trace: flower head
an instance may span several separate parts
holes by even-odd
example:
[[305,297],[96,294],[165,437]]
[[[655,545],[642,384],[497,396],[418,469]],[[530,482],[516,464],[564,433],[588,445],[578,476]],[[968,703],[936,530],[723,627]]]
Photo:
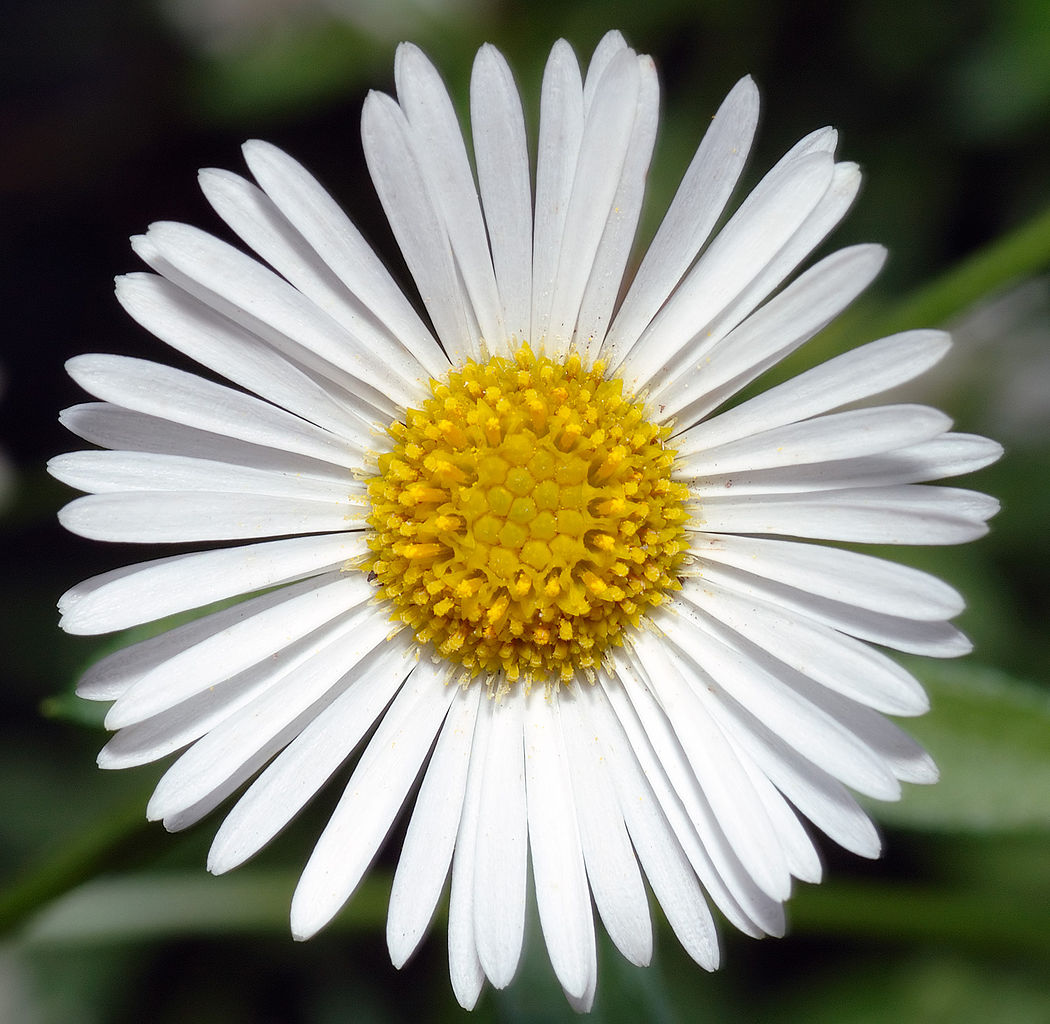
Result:
[[292,932],[304,939],[322,928],[351,896],[417,780],[421,780],[391,891],[387,939],[394,964],[401,966],[421,941],[450,874],[448,958],[457,999],[473,1007],[485,981],[510,983],[522,950],[529,857],[549,958],[572,1005],[589,1008],[597,984],[592,900],[615,945],[635,964],[651,958],[647,881],[689,955],[709,970],[719,962],[710,902],[748,935],[781,934],[792,878],[817,881],[821,862],[800,817],[862,857],[879,853],[877,832],[848,790],[892,801],[903,782],[933,782],[932,760],[882,714],[917,715],[928,706],[920,685],[879,647],[949,658],[969,648],[949,621],[964,605],[952,588],[914,569],[814,541],[951,544],[980,537],[996,502],[966,490],[922,485],[993,462],[997,444],[951,431],[945,416],[921,405],[855,405],[920,374],[946,353],[948,337],[923,329],[872,342],[734,405],[735,395],[827,324],[869,284],[884,260],[874,244],[840,250],[791,277],[852,204],[859,170],[834,160],[835,132],[818,130],[789,151],[716,232],[753,140],[759,103],[750,78],[738,83],[714,116],[653,243],[632,277],[627,271],[658,121],[655,67],[612,32],[599,43],[584,78],[567,43],[553,47],[543,81],[534,188],[521,103],[507,64],[492,46],[479,50],[470,87],[474,172],[447,92],[432,64],[409,44],[397,50],[397,97],[369,95],[361,124],[368,167],[426,313],[423,318],[325,190],[287,154],[257,141],[243,149],[257,185],[229,172],[202,171],[201,186],[217,213],[262,261],[185,224],[155,223],[133,246],[153,271],[120,278],[117,297],[137,322],[229,384],[142,360],[98,355],[71,360],[70,374],[100,402],[68,409],[63,422],[101,449],[59,456],[50,471],[88,493],[61,511],[63,524],[86,537],[120,542],[240,542],[118,569],[75,587],[60,602],[66,630],[100,633],[243,597],[99,661],[79,684],[82,697],[113,702],[100,764],[115,769],[180,753],[159,784],[147,812],[171,829],[186,828],[244,789],[217,832],[208,867],[223,873],[261,849],[363,745],[347,787],[310,857],[292,901]]

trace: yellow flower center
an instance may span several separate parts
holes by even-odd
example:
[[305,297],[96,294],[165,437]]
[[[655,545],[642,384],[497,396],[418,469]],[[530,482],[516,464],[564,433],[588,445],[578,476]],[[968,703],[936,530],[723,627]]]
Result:
[[675,452],[663,447],[670,430],[645,420],[642,404],[624,397],[622,380],[605,377],[602,363],[586,369],[576,355],[557,363],[522,346],[511,359],[497,357],[451,370],[444,381],[431,380],[432,397],[387,429],[395,448],[379,457],[378,474],[368,480],[371,555],[363,565],[394,609],[392,617],[411,627],[419,644],[432,644],[439,656],[464,668],[467,679],[483,672],[498,689],[520,680],[569,681],[578,670],[589,676],[610,646],[623,644],[625,628],[637,625],[647,606],[659,604],[665,591],[680,587],[675,574],[684,552],[685,487],[670,478]]

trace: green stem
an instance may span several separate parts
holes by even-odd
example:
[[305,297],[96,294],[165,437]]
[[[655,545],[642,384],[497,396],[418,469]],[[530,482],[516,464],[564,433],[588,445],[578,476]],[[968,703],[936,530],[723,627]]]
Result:
[[136,794],[134,800],[117,812],[106,816],[99,826],[68,841],[58,853],[13,883],[0,894],[0,935],[16,928],[51,901],[102,872],[115,870],[140,861],[150,853],[154,845],[150,840],[150,831],[159,832],[159,826],[150,826],[144,815],[142,794]]
[[872,883],[836,883],[825,888],[805,888],[788,905],[793,934],[846,935],[856,938],[905,942],[941,942],[949,945],[1043,958],[1050,954],[1050,933],[1046,928],[1045,905],[1020,893],[990,890],[966,891],[960,888],[894,887]]
[[929,284],[922,287],[891,308],[877,320],[877,330],[874,336],[884,336],[910,328],[940,326],[962,313],[979,299],[1021,279],[1043,271],[1050,265],[1050,207],[1012,232],[1002,237],[965,259]]

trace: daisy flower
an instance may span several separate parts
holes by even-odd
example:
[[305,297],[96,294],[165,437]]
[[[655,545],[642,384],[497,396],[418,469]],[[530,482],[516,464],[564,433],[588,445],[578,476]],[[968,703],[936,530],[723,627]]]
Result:
[[371,93],[361,115],[364,151],[380,200],[415,284],[418,309],[323,188],[290,156],[260,141],[243,147],[255,183],[225,171],[203,170],[200,185],[216,212],[258,259],[190,225],[155,223],[132,246],[152,271],[119,278],[117,297],[136,322],[228,384],[142,359],[87,354],[69,362],[70,375],[97,400],[63,413],[70,430],[101,448],[56,457],[51,473],[87,493],[59,513],[67,529],[96,540],[209,546],[112,571],[75,587],[61,599],[62,627],[78,635],[113,631],[222,602],[207,613],[104,658],[79,683],[83,698],[111,702],[102,767],[125,768],[177,754],[149,802],[148,817],[183,830],[240,792],[214,838],[208,868],[225,873],[263,848],[356,753],[346,789],[311,853],[291,902],[291,931],[303,940],[327,925],[353,893],[418,782],[390,894],[387,936],[392,962],[401,967],[423,939],[449,877],[448,942],[451,982],[460,1004],[473,1007],[485,982],[510,984],[522,952],[530,876],[550,962],[572,1006],[587,1010],[597,986],[593,907],[622,955],[644,965],[653,951],[646,882],[687,952],[707,970],[720,958],[710,903],[747,935],[781,934],[792,880],[818,881],[822,864],[804,820],[849,851],[874,858],[880,838],[850,790],[885,801],[937,776],[929,756],[885,717],[927,710],[920,684],[881,649],[951,658],[970,646],[948,620],[964,607],[956,591],[922,572],[840,547],[838,542],[952,544],[981,537],[997,503],[975,492],[921,484],[985,466],[1001,453],[992,441],[951,431],[948,417],[923,405],[856,405],[917,376],[945,355],[950,340],[940,331],[914,330],[862,346],[742,402],[733,397],[826,325],[872,281],[885,255],[875,244],[843,249],[792,275],[850,207],[861,179],[856,165],[835,161],[836,132],[824,128],[799,141],[727,218],[758,119],[758,91],[745,77],[717,110],[646,256],[627,273],[659,116],[656,68],[613,31],[600,42],[584,75],[564,40],[553,46],[543,79],[534,185],[521,100],[506,61],[491,45],[478,51],[469,88],[473,165],[442,78],[415,46],[396,51],[396,97]]

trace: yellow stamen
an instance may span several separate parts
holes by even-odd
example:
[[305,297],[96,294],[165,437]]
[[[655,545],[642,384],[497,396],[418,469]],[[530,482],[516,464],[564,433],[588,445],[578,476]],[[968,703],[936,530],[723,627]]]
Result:
[[646,421],[642,405],[623,395],[623,381],[606,377],[600,363],[588,369],[577,354],[560,363],[520,346],[511,359],[495,357],[482,364],[470,361],[430,384],[432,396],[387,429],[394,448],[378,458],[378,473],[368,481],[371,556],[355,568],[372,574],[380,596],[391,602],[392,618],[410,626],[420,644],[431,644],[438,655],[460,667],[461,681],[482,674],[494,694],[539,680],[550,686],[592,676],[611,647],[623,645],[626,630],[678,586],[678,568],[685,551],[686,487],[669,477],[675,453],[664,447],[670,430]]

